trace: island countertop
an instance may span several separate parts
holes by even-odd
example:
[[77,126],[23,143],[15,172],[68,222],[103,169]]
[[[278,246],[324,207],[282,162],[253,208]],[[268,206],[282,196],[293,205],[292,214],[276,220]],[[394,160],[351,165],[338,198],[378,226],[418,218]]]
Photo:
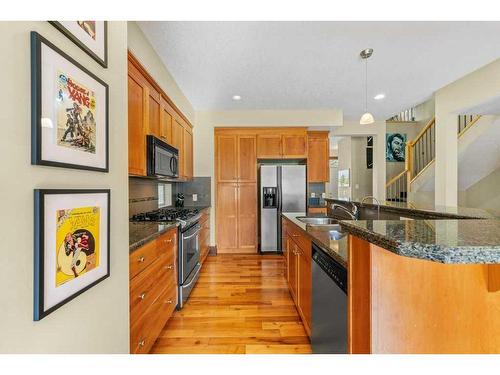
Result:
[[402,256],[427,260],[435,262],[451,264],[500,264],[500,220],[470,220],[395,220],[389,221],[381,220],[359,221],[342,220],[338,222],[344,230],[362,239]]

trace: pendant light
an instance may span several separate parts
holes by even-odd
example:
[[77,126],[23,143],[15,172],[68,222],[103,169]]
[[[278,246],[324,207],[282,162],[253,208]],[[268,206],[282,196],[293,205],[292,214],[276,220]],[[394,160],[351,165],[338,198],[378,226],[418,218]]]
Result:
[[374,123],[374,119],[373,115],[369,112],[368,111],[367,105],[368,89],[368,82],[367,78],[368,74],[367,72],[368,68],[368,58],[372,57],[373,52],[373,48],[369,48],[362,50],[360,53],[361,58],[365,61],[365,109],[364,107],[365,113],[361,116],[360,120],[360,124],[365,125]]

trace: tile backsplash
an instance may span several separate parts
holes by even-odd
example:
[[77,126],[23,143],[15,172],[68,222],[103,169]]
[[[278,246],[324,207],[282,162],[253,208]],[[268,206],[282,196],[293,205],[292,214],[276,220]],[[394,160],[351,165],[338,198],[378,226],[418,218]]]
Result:
[[[326,192],[325,191],[325,183],[309,183],[308,186],[308,201],[310,205],[316,205],[320,204],[323,205],[325,201],[322,197],[322,193]],[[315,198],[311,198],[311,193],[315,193]]]
[[[161,200],[158,195],[158,184],[164,184],[166,195],[171,191],[171,196],[167,197],[166,204],[174,205],[176,196],[179,192],[184,194],[185,198],[184,202],[185,206],[210,206],[211,202],[211,177],[194,177],[192,181],[186,182],[170,183],[166,183],[152,179],[139,178],[135,177],[129,177],[129,216],[139,213],[157,209]],[[197,194],[197,201],[193,201],[193,194]]]

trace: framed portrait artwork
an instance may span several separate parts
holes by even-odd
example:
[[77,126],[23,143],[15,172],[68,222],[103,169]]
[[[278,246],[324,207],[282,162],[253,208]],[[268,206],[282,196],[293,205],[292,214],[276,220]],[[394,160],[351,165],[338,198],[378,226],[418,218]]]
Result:
[[41,165],[108,172],[109,155],[108,150],[108,111],[109,89],[107,84],[60,50],[36,32],[31,32],[31,65],[32,125],[32,164]]
[[110,216],[110,189],[79,190],[37,189],[34,192],[35,241],[34,248],[34,320],[38,321],[68,302],[110,276],[110,244],[109,240]]
[[406,134],[396,133],[390,133],[392,134],[386,133],[386,161],[393,162],[405,162],[405,155],[406,143],[407,139]]
[[105,68],[107,68],[108,60],[107,45],[108,41],[107,36],[107,21],[49,21],[50,23],[101,65]]

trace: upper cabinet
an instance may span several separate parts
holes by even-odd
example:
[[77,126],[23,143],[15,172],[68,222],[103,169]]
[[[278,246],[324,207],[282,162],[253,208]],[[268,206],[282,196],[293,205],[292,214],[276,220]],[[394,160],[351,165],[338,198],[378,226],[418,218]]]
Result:
[[129,174],[136,176],[146,176],[146,135],[153,135],[179,150],[179,180],[193,179],[193,132],[192,127],[184,116],[134,57],[129,52],[128,59],[128,122],[129,136],[128,140],[129,168]]
[[255,134],[234,134],[230,131],[221,131],[216,134],[216,154],[217,182],[256,182],[257,170],[257,138]]
[[308,167],[307,171],[308,175],[308,182],[312,183],[321,182],[330,182],[329,163],[329,138],[328,136],[329,132],[325,131],[312,131],[308,133],[308,158],[307,163]]
[[277,130],[276,128],[271,131],[263,131],[258,134],[257,139],[257,157],[263,159],[279,159],[284,158],[303,159],[307,158],[308,151],[307,134],[306,128],[285,128]]

